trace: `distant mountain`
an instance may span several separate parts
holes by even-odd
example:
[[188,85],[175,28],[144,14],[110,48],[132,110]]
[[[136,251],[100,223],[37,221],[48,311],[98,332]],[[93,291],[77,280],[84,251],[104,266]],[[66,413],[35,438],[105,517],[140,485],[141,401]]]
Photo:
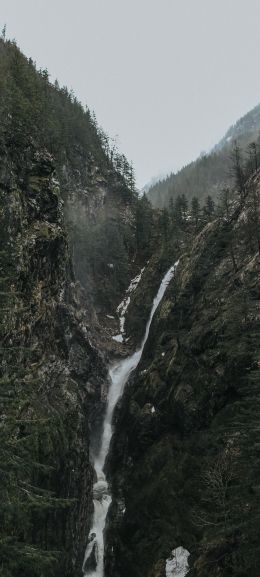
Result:
[[145,194],[146,193],[155,185],[159,182],[167,178],[169,176],[164,173],[161,173],[156,176],[154,176],[142,187],[140,191],[141,195]]
[[247,114],[237,121],[235,125],[231,126],[225,135],[220,141],[215,148],[215,150],[220,150],[224,147],[229,145],[235,140],[239,140],[241,146],[246,145],[250,142],[254,140],[258,139],[260,130],[260,102],[256,107],[247,113]]
[[175,199],[179,195],[185,194],[188,200],[196,195],[202,203],[209,194],[216,200],[221,189],[231,181],[230,170],[231,164],[230,157],[233,146],[236,140],[246,156],[246,149],[250,143],[256,142],[259,155],[260,111],[260,103],[254,109],[249,112],[227,131],[225,135],[209,154],[203,154],[197,160],[190,163],[184,167],[176,174],[172,173],[165,178],[161,179],[150,187],[147,193],[148,198],[155,207],[161,208],[168,205],[171,198]]

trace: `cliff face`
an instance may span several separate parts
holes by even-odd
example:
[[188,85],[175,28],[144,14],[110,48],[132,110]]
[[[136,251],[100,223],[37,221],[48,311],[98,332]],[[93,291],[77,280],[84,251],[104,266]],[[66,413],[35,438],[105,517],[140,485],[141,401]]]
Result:
[[[96,311],[102,313],[104,322],[106,313],[114,311],[128,285],[132,272],[132,261],[135,255],[135,216],[137,199],[134,183],[133,170],[125,157],[109,144],[109,139],[98,125],[94,116],[66,88],[50,82],[47,70],[38,71],[32,60],[25,57],[14,42],[0,40],[0,158],[8,158],[22,181],[28,172],[32,151],[36,152],[45,148],[53,155],[56,171],[60,184],[61,196],[64,201],[64,212],[75,273],[87,292],[90,312],[91,301]],[[96,319],[92,308],[92,322]]]
[[6,426],[10,443],[3,449],[14,463],[18,460],[18,469],[9,466],[6,483],[2,489],[8,506],[2,511],[1,534],[1,559],[4,575],[30,576],[41,575],[80,575],[91,520],[93,472],[89,457],[90,430],[93,422],[97,423],[106,399],[106,368],[102,356],[91,343],[87,315],[83,307],[84,294],[73,276],[64,224],[59,184],[55,177],[52,157],[45,151],[39,151],[34,156],[25,178],[21,182],[6,157],[2,162],[1,185],[1,215],[5,233],[5,241],[1,255],[1,271],[10,270],[6,279],[2,278],[3,311],[1,342],[4,349],[1,366],[1,383],[2,435]]
[[135,212],[136,208],[136,199],[112,170],[106,175],[92,157],[88,164],[88,181],[84,177],[85,168],[83,164],[76,175],[66,170],[62,172],[61,180],[63,197],[65,201],[65,214],[70,242],[73,262],[76,276],[86,290],[88,301],[103,324],[106,325],[107,320],[106,313],[113,314],[121,300],[135,270],[134,262],[136,250],[135,236],[136,232]]
[[257,576],[259,568],[259,548],[257,540],[259,507],[258,474],[259,416],[259,301],[260,271],[259,248],[259,202],[260,178],[258,173],[249,181],[243,202],[234,202],[229,212],[207,225],[195,239],[190,250],[181,256],[175,279],[170,286],[153,323],[140,365],[128,384],[115,415],[115,427],[108,467],[113,493],[113,505],[110,512],[107,531],[106,574],[112,577],[152,577],[165,574],[165,560],[174,548],[183,545],[191,554],[189,575],[198,577]]
[[98,439],[107,395],[107,360],[105,351],[117,348],[110,334],[118,329],[116,320],[107,314],[115,311],[135,270],[136,236],[135,216],[137,199],[134,187],[133,172],[125,157],[109,147],[107,138],[91,115],[66,88],[51,84],[46,70],[37,71],[34,62],[23,55],[15,43],[0,38],[0,140],[1,292],[2,306],[1,321],[0,432],[1,460],[4,464],[4,473],[0,480],[1,498],[1,569],[6,577],[58,575],[74,576],[80,574],[92,515],[93,472],[89,456],[90,436],[93,448]]

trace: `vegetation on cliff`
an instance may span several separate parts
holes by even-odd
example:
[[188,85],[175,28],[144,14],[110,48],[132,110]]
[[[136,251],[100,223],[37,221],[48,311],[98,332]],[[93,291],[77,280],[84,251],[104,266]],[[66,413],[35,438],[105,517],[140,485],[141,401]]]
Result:
[[[124,155],[120,154],[114,144],[98,125],[94,114],[84,107],[66,87],[60,87],[57,81],[52,85],[47,70],[37,70],[34,62],[23,55],[15,43],[3,38],[0,41],[0,154],[2,158],[0,180],[3,186],[12,187],[13,171],[21,181],[25,181],[36,152],[45,149],[54,157],[55,169],[60,185],[62,197],[65,203],[65,212],[72,255],[77,276],[87,290],[89,299],[94,301],[96,309],[115,309],[130,279],[130,262],[136,252],[136,205],[138,201],[135,185],[133,168]],[[117,263],[113,260],[117,251],[111,256],[111,246],[117,246],[118,253]],[[111,295],[106,288],[114,286]]]
[[[53,158],[46,152],[36,152],[25,177],[21,179],[12,162],[12,184],[8,186],[1,182],[0,198],[2,231],[1,272],[1,290],[2,302],[1,319],[0,434],[1,446],[0,505],[1,517],[0,540],[1,576],[8,577],[55,575],[72,575],[81,568],[92,511],[92,495],[93,473],[89,457],[89,442],[92,413],[96,412],[96,405],[104,406],[103,390],[106,371],[102,357],[92,345],[86,328],[87,320],[78,297],[71,266],[62,212],[62,204],[58,183],[54,176]],[[2,162],[8,164],[10,157],[4,156]]]
[[175,174],[173,173],[153,185],[147,192],[148,197],[153,206],[161,208],[168,206],[171,200],[176,201],[176,198],[185,195],[190,202],[194,196],[198,198],[201,203],[205,203],[207,196],[210,195],[217,202],[221,189],[232,184],[232,173],[230,170],[230,158],[236,142],[244,152],[245,158],[249,158],[255,166],[255,170],[260,162],[259,134],[260,126],[260,105],[257,106],[237,122],[234,126],[230,128],[225,136],[213,150],[207,153],[202,153],[198,159],[185,166]]
[[193,235],[189,218],[183,225],[189,233],[183,238],[181,256],[175,279],[168,291],[153,324],[140,366],[129,382],[115,416],[115,429],[108,467],[113,489],[113,505],[109,518],[106,556],[107,576],[151,577],[174,548],[182,545],[191,552],[191,575],[195,577],[258,576],[260,553],[258,540],[259,524],[258,448],[259,444],[259,289],[260,283],[259,206],[260,176],[258,170],[246,181],[240,179],[242,166],[236,172],[236,190],[224,190],[221,204],[207,223],[193,221]]

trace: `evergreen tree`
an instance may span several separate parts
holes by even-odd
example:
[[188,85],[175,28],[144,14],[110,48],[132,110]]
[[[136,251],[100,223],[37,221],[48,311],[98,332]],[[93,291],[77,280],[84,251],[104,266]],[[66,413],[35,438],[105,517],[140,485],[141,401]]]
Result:
[[160,227],[162,231],[162,236],[164,243],[167,243],[169,240],[170,227],[170,223],[169,212],[168,213],[167,209],[163,209],[161,215],[160,223]]
[[191,213],[192,219],[195,225],[195,230],[199,229],[198,228],[199,219],[200,215],[200,206],[199,201],[197,197],[193,197],[191,203]]
[[210,195],[208,195],[205,202],[203,209],[204,213],[209,220],[211,220],[213,216],[215,209],[215,203]]
[[232,165],[231,166],[231,175],[233,176],[235,188],[238,190],[240,198],[240,202],[242,202],[244,198],[245,194],[245,187],[246,177],[244,169],[241,150],[239,145],[235,141],[234,147],[232,151],[231,158]]
[[172,197],[171,196],[169,203],[169,214],[171,222],[173,222],[174,218],[174,202]]
[[181,203],[183,216],[185,219],[186,213],[187,215],[188,205],[188,201],[184,193],[183,195],[182,193],[181,198]]
[[140,198],[139,197],[136,207],[136,241],[137,253],[144,256],[144,258],[148,258],[151,254],[152,248],[153,215],[153,211],[150,203],[145,194]]
[[188,207],[188,202],[185,195],[183,193],[182,195],[178,195],[175,201],[174,206],[174,211],[175,219],[177,224],[181,224],[186,220]]
[[248,151],[247,149],[249,159],[248,160],[248,170],[249,174],[254,173],[258,168],[258,161],[257,144],[254,142],[253,142],[248,145]]

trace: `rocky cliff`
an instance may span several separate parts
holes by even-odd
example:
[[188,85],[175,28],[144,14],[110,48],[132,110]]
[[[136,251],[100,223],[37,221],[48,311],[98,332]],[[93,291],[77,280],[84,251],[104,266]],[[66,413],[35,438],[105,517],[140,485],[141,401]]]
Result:
[[37,70],[35,63],[24,56],[14,42],[0,40],[0,152],[3,158],[8,157],[18,174],[20,179],[24,179],[31,161],[31,153],[44,148],[50,152],[54,159],[56,173],[60,183],[61,196],[64,202],[64,211],[72,259],[76,276],[83,285],[87,294],[90,309],[91,301],[97,313],[101,312],[103,323],[106,319],[106,313],[114,311],[128,285],[131,276],[136,249],[136,213],[137,196],[135,190],[133,170],[124,155],[120,154],[114,145],[110,145],[108,137],[98,125],[95,116],[74,97],[66,88],[50,82],[47,70]]
[[[23,181],[19,180],[8,161],[1,173],[1,217],[7,236],[1,255],[3,273],[9,268],[8,278],[2,279],[4,305],[2,323],[1,346],[5,348],[2,354],[1,375],[2,435],[6,426],[9,434],[8,446],[3,446],[7,478],[2,489],[5,502],[1,525],[1,559],[3,575],[49,575],[80,575],[92,512],[93,469],[90,463],[89,446],[91,425],[95,420],[95,426],[106,400],[106,368],[103,357],[92,344],[87,315],[84,308],[84,295],[73,275],[64,223],[59,183],[55,177],[53,159],[46,151],[39,151],[34,156]],[[8,459],[17,463],[18,467],[13,470]]]
[[25,57],[15,43],[0,38],[0,130],[1,298],[2,302],[1,325],[1,458],[4,467],[1,479],[1,570],[5,576],[80,575],[93,509],[92,495],[93,473],[90,456],[90,437],[92,452],[98,441],[107,392],[107,351],[118,349],[110,335],[118,330],[115,311],[131,278],[142,262],[142,256],[136,264],[136,212],[137,200],[132,169],[125,157],[109,145],[108,139],[92,116],[66,88],[50,82],[46,69],[38,71],[32,60]]
[[190,552],[190,575],[198,577],[257,576],[259,568],[258,521],[259,512],[258,467],[259,426],[259,290],[260,282],[259,237],[259,203],[260,177],[258,172],[248,183],[242,200],[237,198],[216,220],[208,223],[181,256],[175,279],[170,286],[152,326],[140,365],[130,380],[115,415],[114,424],[115,428],[109,460],[107,466],[112,486],[113,503],[109,516],[107,532],[106,575],[116,577],[152,577],[165,575],[165,561],[176,547],[183,546]]

